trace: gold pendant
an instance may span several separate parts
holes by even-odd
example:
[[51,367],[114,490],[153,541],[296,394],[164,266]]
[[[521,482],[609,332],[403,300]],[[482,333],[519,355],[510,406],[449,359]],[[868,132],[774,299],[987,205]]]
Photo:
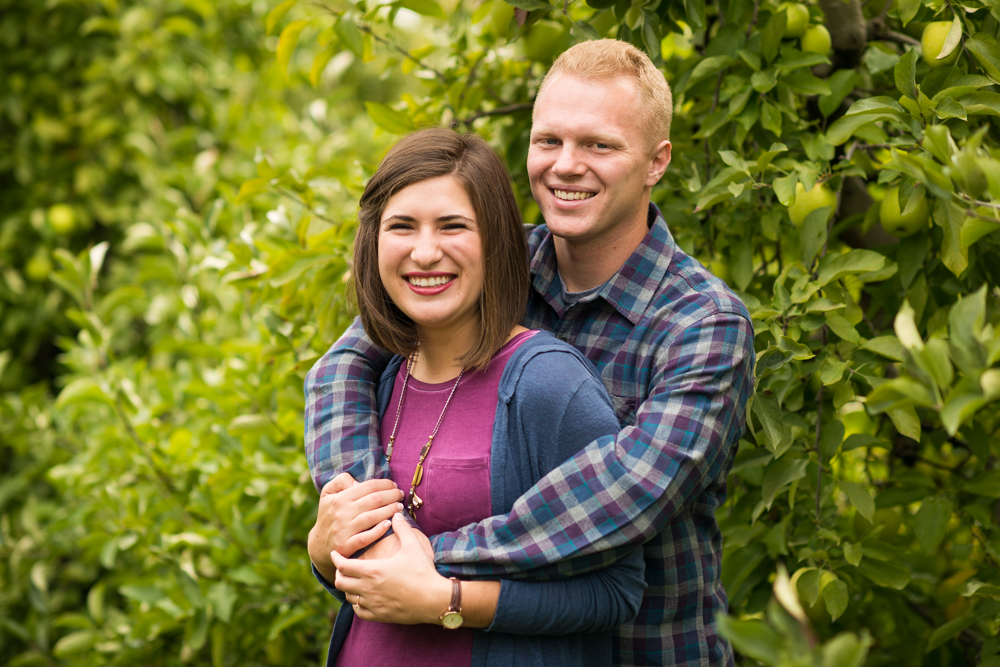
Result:
[[411,509],[415,510],[419,509],[423,504],[423,501],[414,492],[412,496]]

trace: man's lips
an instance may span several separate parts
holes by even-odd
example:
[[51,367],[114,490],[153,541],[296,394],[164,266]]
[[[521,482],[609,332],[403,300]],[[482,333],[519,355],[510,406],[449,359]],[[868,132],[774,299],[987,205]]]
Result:
[[579,201],[588,199],[597,196],[595,192],[576,190],[570,190],[561,188],[551,187],[549,189],[557,199],[564,201]]

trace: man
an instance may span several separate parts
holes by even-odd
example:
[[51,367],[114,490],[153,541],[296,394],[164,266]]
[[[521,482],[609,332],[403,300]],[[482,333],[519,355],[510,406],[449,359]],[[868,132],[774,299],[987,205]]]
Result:
[[[614,662],[621,665],[732,665],[732,649],[717,633],[715,617],[726,610],[726,596],[719,579],[722,543],[714,512],[725,499],[727,473],[744,425],[746,400],[752,390],[753,330],[747,310],[725,285],[677,247],[649,194],[670,163],[670,88],[645,54],[622,42],[604,40],[581,43],[564,53],[552,66],[536,98],[527,165],[532,192],[546,222],[528,234],[533,287],[523,325],[551,331],[576,347],[596,366],[613,400],[623,430],[616,436],[598,439],[548,475],[515,503],[513,512],[431,538],[438,570],[444,575],[523,576],[567,575],[596,569],[625,553],[631,544],[644,543],[647,589],[638,617],[618,630]],[[357,480],[387,476],[387,466],[378,443],[373,391],[385,361],[356,323],[312,370],[307,380],[306,449],[318,488],[345,471]],[[321,502],[320,517],[310,537],[310,553],[318,569],[330,572],[329,552]],[[392,506],[371,515],[376,528],[359,536],[351,551],[385,532],[379,521],[393,513]],[[327,495],[345,488],[342,475],[322,491]],[[391,486],[375,486],[389,499]]]

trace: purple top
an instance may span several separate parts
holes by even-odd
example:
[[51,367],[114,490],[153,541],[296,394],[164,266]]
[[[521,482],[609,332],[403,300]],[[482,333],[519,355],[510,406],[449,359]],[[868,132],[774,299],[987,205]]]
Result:
[[[450,531],[491,516],[490,455],[499,384],[506,364],[515,350],[537,331],[526,331],[517,335],[501,348],[485,372],[468,372],[461,379],[425,461],[423,479],[415,491],[424,503],[415,513],[418,526],[427,535]],[[471,663],[474,631],[468,627],[450,631],[435,625],[402,625],[371,622],[355,617],[337,662],[337,667],[370,667],[373,656],[378,656],[379,664],[404,664],[408,667],[468,667]],[[408,504],[409,486],[422,448],[433,431],[454,385],[453,380],[438,384],[428,384],[410,377],[396,435],[394,450],[390,466],[391,476],[408,495],[403,504]],[[385,451],[395,420],[406,371],[403,363],[395,381],[392,397],[381,424],[382,446]]]

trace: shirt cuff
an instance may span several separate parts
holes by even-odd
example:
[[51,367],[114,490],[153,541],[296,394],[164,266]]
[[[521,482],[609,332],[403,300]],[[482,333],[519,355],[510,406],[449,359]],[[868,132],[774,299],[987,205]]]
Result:
[[507,580],[501,580],[501,588],[493,621],[484,631],[489,632],[499,632],[513,634],[533,634],[530,630],[531,620],[537,611],[532,604],[525,604],[526,600],[515,595],[513,590],[515,581]]
[[317,579],[327,592],[334,596],[337,599],[343,603],[346,599],[344,593],[336,588],[320,573],[313,563],[311,563],[311,567],[313,575]]

